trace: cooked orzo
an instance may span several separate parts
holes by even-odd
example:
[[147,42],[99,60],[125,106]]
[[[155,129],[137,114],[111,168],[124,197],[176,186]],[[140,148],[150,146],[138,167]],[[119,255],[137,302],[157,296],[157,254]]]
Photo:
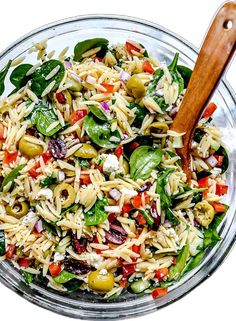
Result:
[[195,131],[191,153],[192,181],[188,184],[175,148],[181,147],[181,134],[171,131],[171,125],[180,106],[192,70],[178,64],[178,52],[170,65],[151,57],[141,44],[127,39],[126,44],[109,45],[107,39],[97,38],[80,42],[74,47],[74,56],[67,56],[67,47],[54,59],[55,51],[47,52],[47,42],[43,41],[34,45],[30,52],[37,52],[38,63],[33,66],[20,59],[9,62],[1,72],[0,95],[4,93],[4,81],[7,75],[14,88],[12,92],[1,98],[0,105],[0,261],[9,260],[23,275],[27,284],[40,279],[46,281],[48,286],[59,291],[91,291],[108,299],[114,298],[127,290],[135,294],[152,293],[154,298],[167,293],[167,288],[200,263],[207,249],[213,247],[221,239],[216,231],[228,208],[221,201],[228,189],[224,175],[228,165],[227,153],[221,143],[220,131],[210,121],[216,106],[213,102],[208,105]]

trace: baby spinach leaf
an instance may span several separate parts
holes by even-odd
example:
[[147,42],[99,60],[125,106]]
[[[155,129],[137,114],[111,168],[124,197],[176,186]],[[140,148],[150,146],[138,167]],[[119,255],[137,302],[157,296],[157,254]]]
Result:
[[166,110],[169,106],[170,105],[166,104],[164,97],[161,97],[153,96],[153,100],[156,102],[163,112],[167,111]]
[[178,64],[177,69],[178,71],[182,77],[184,81],[184,87],[187,88],[190,78],[192,74],[192,70],[189,68],[185,66],[179,65]]
[[[88,135],[94,143],[101,147],[108,148],[115,148],[120,144],[121,138],[119,133],[117,130],[112,132],[111,130],[111,126],[108,122],[103,122],[92,115],[88,114],[84,119],[84,128]],[[117,138],[117,142],[109,141],[112,136]]]
[[62,128],[62,127],[58,122],[58,125],[52,129],[48,131],[49,126],[53,123],[59,120],[58,119],[58,118],[53,110],[53,109],[48,106],[44,105],[41,101],[41,103],[37,104],[34,109],[30,115],[30,119],[33,125],[36,125],[37,130],[42,134],[46,136],[52,136]]
[[32,68],[32,65],[30,64],[22,64],[18,66],[12,71],[12,72],[10,76],[10,80],[12,84],[17,88],[14,89],[14,93],[22,87],[25,86],[28,81],[31,77],[32,76],[26,76],[27,72]]
[[229,160],[228,155],[226,150],[223,146],[219,146],[221,147],[217,150],[216,154],[219,155],[224,156],[223,161],[223,163],[221,167],[220,167],[222,171],[222,175],[228,168],[229,164]]
[[182,276],[187,273],[189,272],[199,265],[203,258],[205,254],[205,250],[203,250],[199,252],[196,256],[192,257],[191,258],[187,263],[185,266],[185,267],[182,272],[181,275]]
[[158,173],[157,178],[156,189],[156,193],[160,195],[161,201],[161,206],[166,207],[168,207],[167,208],[171,206],[171,198],[166,194],[165,190],[165,186],[167,183],[168,176],[175,170],[173,169],[165,169]]
[[213,229],[207,228],[209,229],[204,230],[204,237],[203,244],[204,248],[210,247],[214,247],[221,239],[217,231]]
[[[36,70],[32,76],[32,83],[31,88],[34,93],[38,96],[41,96],[43,92],[48,86],[48,85],[54,81],[55,83],[51,91],[55,91],[59,86],[64,76],[65,72],[65,68],[63,64],[60,61],[52,59],[43,63],[40,68]],[[52,70],[56,68],[58,66],[60,67],[58,72],[52,77],[50,79],[46,80],[46,78]]]
[[21,274],[23,275],[25,284],[28,285],[31,283],[32,283],[33,279],[34,279],[34,275],[28,272],[25,271]]
[[165,215],[166,219],[168,219],[172,226],[174,226],[180,224],[180,223],[179,219],[178,219],[170,208],[166,208],[165,211]]
[[177,259],[176,264],[171,266],[169,270],[169,272],[168,281],[172,281],[173,279],[177,279],[181,274],[186,264],[189,254],[189,246],[187,243],[181,250],[177,257]]
[[63,209],[62,209],[61,213],[61,217],[60,219],[65,216],[66,213],[70,212],[73,213],[71,212],[75,213],[78,209],[79,208],[78,204],[74,204],[71,206],[67,208]]
[[153,217],[148,214],[148,212],[141,209],[135,208],[134,208],[128,213],[131,214],[137,211],[144,217],[148,225],[150,225],[152,227],[154,223],[154,221]]
[[55,235],[57,235],[57,230],[55,226],[56,225],[51,224],[53,223],[48,223],[47,221],[42,218],[41,218],[43,225],[47,231]]
[[76,275],[65,270],[62,270],[59,275],[53,278],[54,281],[60,284],[63,284],[68,282],[76,277]]
[[130,109],[135,109],[135,118],[132,124],[132,126],[137,127],[135,128],[140,128],[142,124],[143,120],[145,117],[147,113],[147,109],[134,102],[133,102],[127,107]]
[[5,67],[0,71],[0,96],[2,95],[5,89],[5,85],[4,82],[7,74],[12,62],[12,60],[9,60],[9,61]]
[[83,281],[81,280],[75,279],[71,279],[71,280],[63,284],[64,286],[68,291],[69,292],[74,292],[78,290],[81,286],[83,283]]
[[20,165],[13,169],[4,179],[2,183],[0,191],[2,191],[5,185],[6,186],[9,182],[13,182],[18,176],[20,172],[26,165],[27,164],[22,164],[24,165]]
[[39,185],[42,187],[49,186],[57,183],[58,179],[56,178],[58,177],[50,176],[48,177],[47,177],[43,180],[41,181]]
[[91,105],[89,107],[90,112],[99,119],[103,121],[107,121],[107,117],[106,116],[97,106]]
[[179,55],[179,53],[176,53],[172,62],[169,66],[168,68],[172,77],[172,81],[178,84],[179,88],[178,89],[180,95],[184,88],[184,81],[181,75],[178,70],[177,66]]
[[205,134],[206,133],[202,130],[197,128],[194,133],[193,139],[195,142],[200,143],[201,140]]
[[104,207],[108,205],[108,201],[107,198],[103,198],[102,200],[98,200],[95,204],[93,208],[84,214],[85,218],[85,225],[87,226],[91,226],[101,224],[107,219],[108,215],[107,211],[106,213]]
[[105,55],[108,48],[108,44],[109,44],[108,40],[104,38],[93,38],[91,39],[85,40],[81,42],[77,43],[74,49],[74,60],[76,61],[80,61],[83,59],[82,55],[89,50],[94,48],[101,47],[100,51],[96,54],[98,57],[103,58]]
[[5,236],[4,231],[0,230],[0,257],[4,255],[5,255],[6,251],[5,244]]
[[132,154],[131,153],[130,162],[130,174],[132,179],[137,180],[138,178],[145,179],[149,178],[150,175],[152,171],[153,170],[157,167],[161,160],[162,156],[162,152],[160,148],[153,148],[149,146],[141,146],[137,148],[136,148]]

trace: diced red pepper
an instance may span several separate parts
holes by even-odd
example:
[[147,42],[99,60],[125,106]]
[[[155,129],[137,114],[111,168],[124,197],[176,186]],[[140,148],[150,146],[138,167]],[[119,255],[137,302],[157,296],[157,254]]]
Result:
[[141,245],[137,246],[139,245],[133,245],[132,247],[132,251],[138,254],[140,254]]
[[4,151],[3,164],[9,164],[15,162],[17,158],[18,154],[17,150],[16,152],[12,152]]
[[123,147],[124,146],[120,145],[115,149],[114,153],[116,157],[117,155],[117,159],[118,158],[122,157],[120,156],[123,155]]
[[217,108],[217,105],[215,103],[211,102],[206,108],[203,114],[204,119],[205,118],[209,118],[208,117],[212,116],[212,115]]
[[132,205],[127,203],[128,204],[124,204],[122,209],[122,213],[128,213],[133,209]]
[[61,104],[65,104],[66,103],[66,99],[63,93],[62,92],[58,92],[57,94],[56,92],[56,97],[57,101]]
[[29,266],[31,263],[31,261],[25,258],[20,258],[18,261],[19,266],[21,267],[25,267],[25,268],[29,267]]
[[222,213],[226,211],[226,207],[225,205],[218,202],[213,202],[212,205],[213,206],[215,211],[218,213]]
[[[203,177],[205,178],[201,178],[198,182],[199,189],[200,188],[208,188],[209,186],[209,184],[208,177]],[[207,196],[208,190],[209,189],[205,190],[202,192],[204,198]]]
[[96,169],[98,169],[102,174],[103,172],[103,167],[101,165],[97,165],[97,164],[93,167]]
[[72,125],[73,125],[81,119],[85,117],[87,114],[87,110],[77,110],[75,111],[70,115],[69,120],[71,124]]
[[157,288],[152,291],[152,295],[153,299],[155,299],[161,296],[163,296],[167,294],[168,293],[168,289],[166,288]]
[[110,215],[109,213],[108,220],[111,224],[112,223],[116,221],[117,219],[117,217],[115,213],[111,213]]
[[16,251],[16,246],[15,244],[12,244],[8,245],[8,247],[6,253],[6,259],[12,259],[12,258]]
[[214,155],[214,156],[217,160],[218,161],[216,165],[216,166],[221,167],[223,164],[224,156],[218,155]]
[[131,151],[129,152],[133,152],[136,148],[140,146],[141,145],[137,142],[133,142],[130,146],[129,150]]
[[83,185],[87,185],[91,183],[90,176],[89,174],[81,174],[80,176],[81,184]]
[[136,264],[123,264],[122,269],[122,273],[124,277],[128,277],[128,276],[133,274],[134,272],[135,274],[136,268]]
[[141,213],[138,213],[137,217],[138,223],[138,225],[142,226],[147,224],[146,220],[142,215]]
[[42,154],[42,157],[45,164],[50,160],[52,159],[52,155],[50,151],[48,150]]
[[162,268],[161,268],[156,271],[156,273],[155,273],[158,280],[161,281],[167,277],[168,275],[168,268],[166,267]]
[[55,277],[60,274],[60,273],[62,269],[60,264],[56,262],[54,262],[50,264],[49,267],[49,271],[52,277]]
[[97,61],[102,62],[103,60],[103,58],[97,57],[95,57],[95,60],[99,60]]
[[114,91],[114,85],[113,84],[101,83],[101,86],[105,88],[105,92],[104,90],[99,90],[107,94],[113,93]]
[[216,195],[221,196],[227,194],[228,190],[228,186],[226,185],[220,185],[216,184]]
[[4,127],[1,123],[0,126],[0,141],[4,141]]
[[125,46],[126,50],[130,53],[132,53],[132,50],[138,52],[142,51],[141,50],[141,49],[138,44],[136,45],[133,41],[132,43],[128,41],[126,41]]
[[175,265],[177,261],[176,257],[173,257],[172,262],[173,265]]
[[127,277],[125,277],[123,276],[120,282],[121,287],[125,288],[127,285]]
[[37,178],[37,176],[39,176],[41,174],[40,171],[37,170],[40,168],[40,164],[38,161],[28,172],[31,177],[33,178]]
[[142,67],[144,72],[146,72],[150,74],[153,74],[155,71],[150,63],[146,60],[145,62],[144,60]]
[[[134,208],[138,208],[142,207],[142,195],[143,193],[141,193],[133,197],[131,201]],[[150,203],[150,199],[148,195],[144,192],[144,200],[145,205]]]

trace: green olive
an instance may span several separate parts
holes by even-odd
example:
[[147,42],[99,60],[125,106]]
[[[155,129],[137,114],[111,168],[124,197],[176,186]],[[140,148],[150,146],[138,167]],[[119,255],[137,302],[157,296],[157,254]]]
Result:
[[134,74],[136,75],[131,76],[127,83],[127,87],[131,95],[135,98],[139,98],[144,97],[146,92],[145,87],[139,75]]
[[55,188],[53,192],[54,196],[54,198],[60,198],[61,200],[61,204],[62,208],[66,208],[70,206],[74,203],[76,197],[76,193],[74,189],[70,184],[66,183],[62,183],[58,185]]
[[27,138],[34,138],[33,136],[29,135],[23,135],[19,142],[19,149],[21,153],[21,154],[29,158],[33,158],[36,156],[43,154],[43,147],[40,145],[28,141]]
[[74,155],[77,157],[84,158],[93,158],[97,157],[98,153],[96,149],[90,144],[86,143],[83,143],[79,149],[79,150],[76,151]]
[[12,205],[13,206],[8,205],[6,206],[6,210],[7,214],[14,217],[19,219],[20,218],[24,216],[28,213],[29,207],[28,203],[24,202],[17,202]]
[[129,164],[127,160],[123,159],[123,172],[125,175],[129,173]]
[[69,90],[74,91],[80,92],[81,91],[83,87],[82,84],[76,81],[72,78],[70,76],[70,75],[66,78],[65,83],[70,83],[71,85],[69,89]]
[[98,271],[91,272],[88,276],[88,284],[91,289],[95,291],[102,292],[108,292],[112,290],[114,286],[114,276],[112,273],[108,272],[105,274],[101,273],[101,271],[97,270]]
[[[65,105],[68,104],[70,107],[72,104],[72,98],[70,92],[67,90],[65,90],[59,93],[52,93],[50,97],[53,103],[59,110],[63,112],[64,110]],[[57,95],[61,94],[60,95],[60,96]]]
[[149,128],[156,129],[160,131],[161,132],[167,133],[165,132],[167,132],[169,128],[167,124],[163,122],[156,122],[152,123],[150,126],[149,124]]
[[212,221],[214,217],[215,213],[213,206],[208,203],[209,202],[203,201],[196,204],[193,210],[194,218],[195,216],[196,221],[204,227],[207,227]]

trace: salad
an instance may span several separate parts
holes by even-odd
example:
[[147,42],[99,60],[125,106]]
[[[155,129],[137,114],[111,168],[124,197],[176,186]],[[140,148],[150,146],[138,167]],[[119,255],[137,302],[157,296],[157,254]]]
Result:
[[[180,107],[191,73],[190,69],[178,63],[179,54],[174,55],[172,63],[161,62],[149,54],[142,44],[129,39],[123,44],[109,45],[109,41],[101,37],[78,42],[70,56],[66,47],[56,58],[54,51],[48,53],[46,40],[35,44],[29,53],[37,55],[38,62],[34,65],[23,62],[23,57],[10,61],[0,74],[0,261],[9,260],[21,273],[26,283],[39,282],[57,291],[68,292],[90,291],[109,300],[116,298],[125,291],[137,294],[149,293],[155,298],[166,294],[171,286],[200,264],[206,252],[221,240],[217,230],[229,207],[221,200],[228,191],[224,174],[228,166],[228,155],[222,144],[220,132],[210,121],[217,107],[213,101],[207,106],[197,127],[192,142],[191,159],[192,179],[189,185],[181,166],[181,161],[175,149],[182,146],[182,135],[171,130],[171,125]],[[4,96],[7,79],[13,88]]]

